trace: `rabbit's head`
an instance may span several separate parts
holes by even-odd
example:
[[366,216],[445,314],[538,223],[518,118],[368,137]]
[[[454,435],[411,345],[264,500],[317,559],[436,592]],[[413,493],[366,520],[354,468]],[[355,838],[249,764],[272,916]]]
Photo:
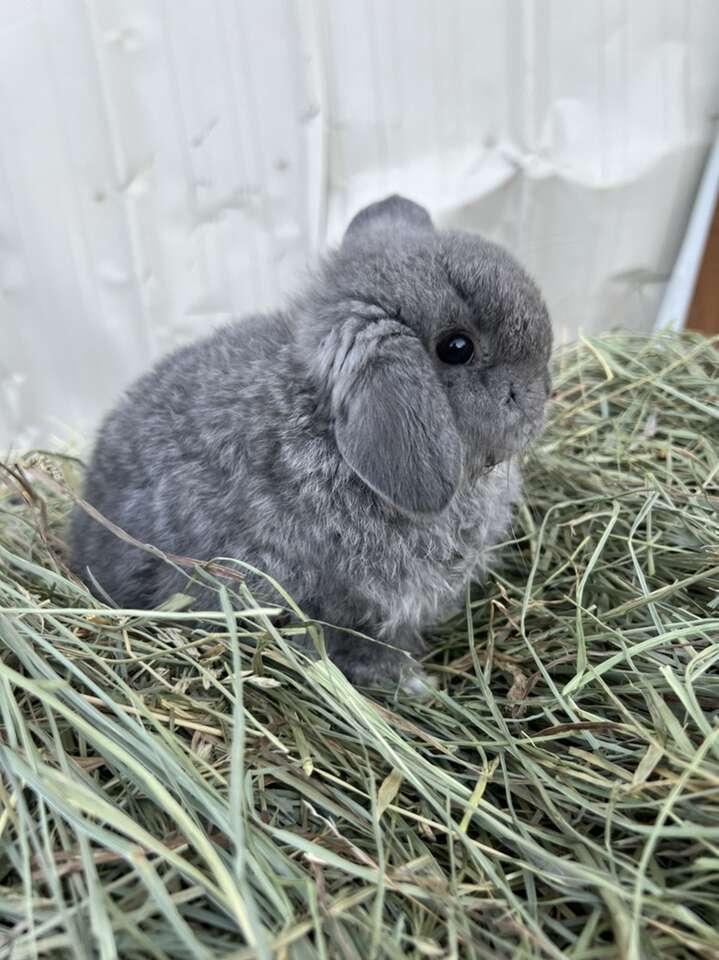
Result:
[[302,359],[310,367],[339,450],[346,462],[367,485],[404,513],[433,514],[445,508],[461,483],[522,451],[542,427],[549,386],[548,363],[552,339],[549,317],[536,286],[512,257],[495,245],[467,233],[435,230],[427,211],[410,201],[395,195],[362,210],[350,224],[340,248],[329,256],[302,305],[298,337]]

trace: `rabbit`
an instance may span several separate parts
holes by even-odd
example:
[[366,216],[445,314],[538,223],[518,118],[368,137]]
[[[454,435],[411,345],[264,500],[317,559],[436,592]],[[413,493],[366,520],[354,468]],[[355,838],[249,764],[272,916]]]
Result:
[[[468,582],[487,571],[490,550],[506,535],[520,490],[519,456],[542,430],[550,383],[548,364],[552,342],[550,318],[536,285],[505,250],[473,234],[435,228],[427,210],[396,194],[358,212],[336,250],[330,251],[286,310],[236,321],[167,356],[136,382],[102,424],[86,475],[85,498],[106,517],[144,543],[201,560],[226,556],[247,562],[280,582],[310,620],[323,622],[327,654],[354,684],[369,687],[393,683],[415,693],[426,680],[416,657],[423,652],[422,634],[459,608]],[[118,606],[152,608],[180,589],[195,594],[197,610],[218,606],[216,591],[196,583],[189,585],[177,568],[115,536],[80,508],[74,510],[70,536],[73,567],[89,586],[97,584]],[[259,579],[250,578],[251,589],[261,590]]]

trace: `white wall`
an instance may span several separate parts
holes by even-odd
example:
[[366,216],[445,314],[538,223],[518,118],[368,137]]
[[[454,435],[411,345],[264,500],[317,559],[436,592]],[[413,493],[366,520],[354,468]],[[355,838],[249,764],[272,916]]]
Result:
[[231,316],[277,304],[298,283],[303,266],[322,245],[337,239],[350,216],[364,203],[397,189],[428,205],[438,223],[476,229],[508,245],[540,280],[561,336],[616,325],[648,330],[681,237],[719,107],[719,3],[715,0],[82,0],[0,0],[0,446],[20,448],[88,432],[126,384],[172,344],[200,335]]

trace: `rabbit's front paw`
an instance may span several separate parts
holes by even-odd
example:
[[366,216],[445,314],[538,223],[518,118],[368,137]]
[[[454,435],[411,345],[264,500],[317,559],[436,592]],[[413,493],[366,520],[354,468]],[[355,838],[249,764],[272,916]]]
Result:
[[423,670],[418,665],[414,664],[415,669],[403,671],[400,681],[400,687],[403,692],[418,699],[428,699],[435,691],[438,685],[436,677],[430,676]]
[[402,651],[385,650],[379,655],[376,649],[367,645],[367,649],[355,650],[352,656],[348,656],[336,658],[336,663],[353,685],[363,688],[389,688],[395,690],[399,688],[402,692],[415,697],[425,697],[431,694],[436,685],[433,678],[427,676],[417,661]]

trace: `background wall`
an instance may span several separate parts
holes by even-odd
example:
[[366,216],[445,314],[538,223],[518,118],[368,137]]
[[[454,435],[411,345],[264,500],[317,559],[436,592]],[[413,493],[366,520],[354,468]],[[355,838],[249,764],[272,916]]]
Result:
[[679,243],[719,108],[719,3],[712,0],[181,0],[0,0],[0,446],[19,448],[87,435],[124,386],[162,352],[234,316],[276,304],[298,283],[307,260],[337,237],[359,206],[397,189],[428,205],[438,223],[475,229],[509,246],[541,282],[561,336],[617,325],[649,330]]

